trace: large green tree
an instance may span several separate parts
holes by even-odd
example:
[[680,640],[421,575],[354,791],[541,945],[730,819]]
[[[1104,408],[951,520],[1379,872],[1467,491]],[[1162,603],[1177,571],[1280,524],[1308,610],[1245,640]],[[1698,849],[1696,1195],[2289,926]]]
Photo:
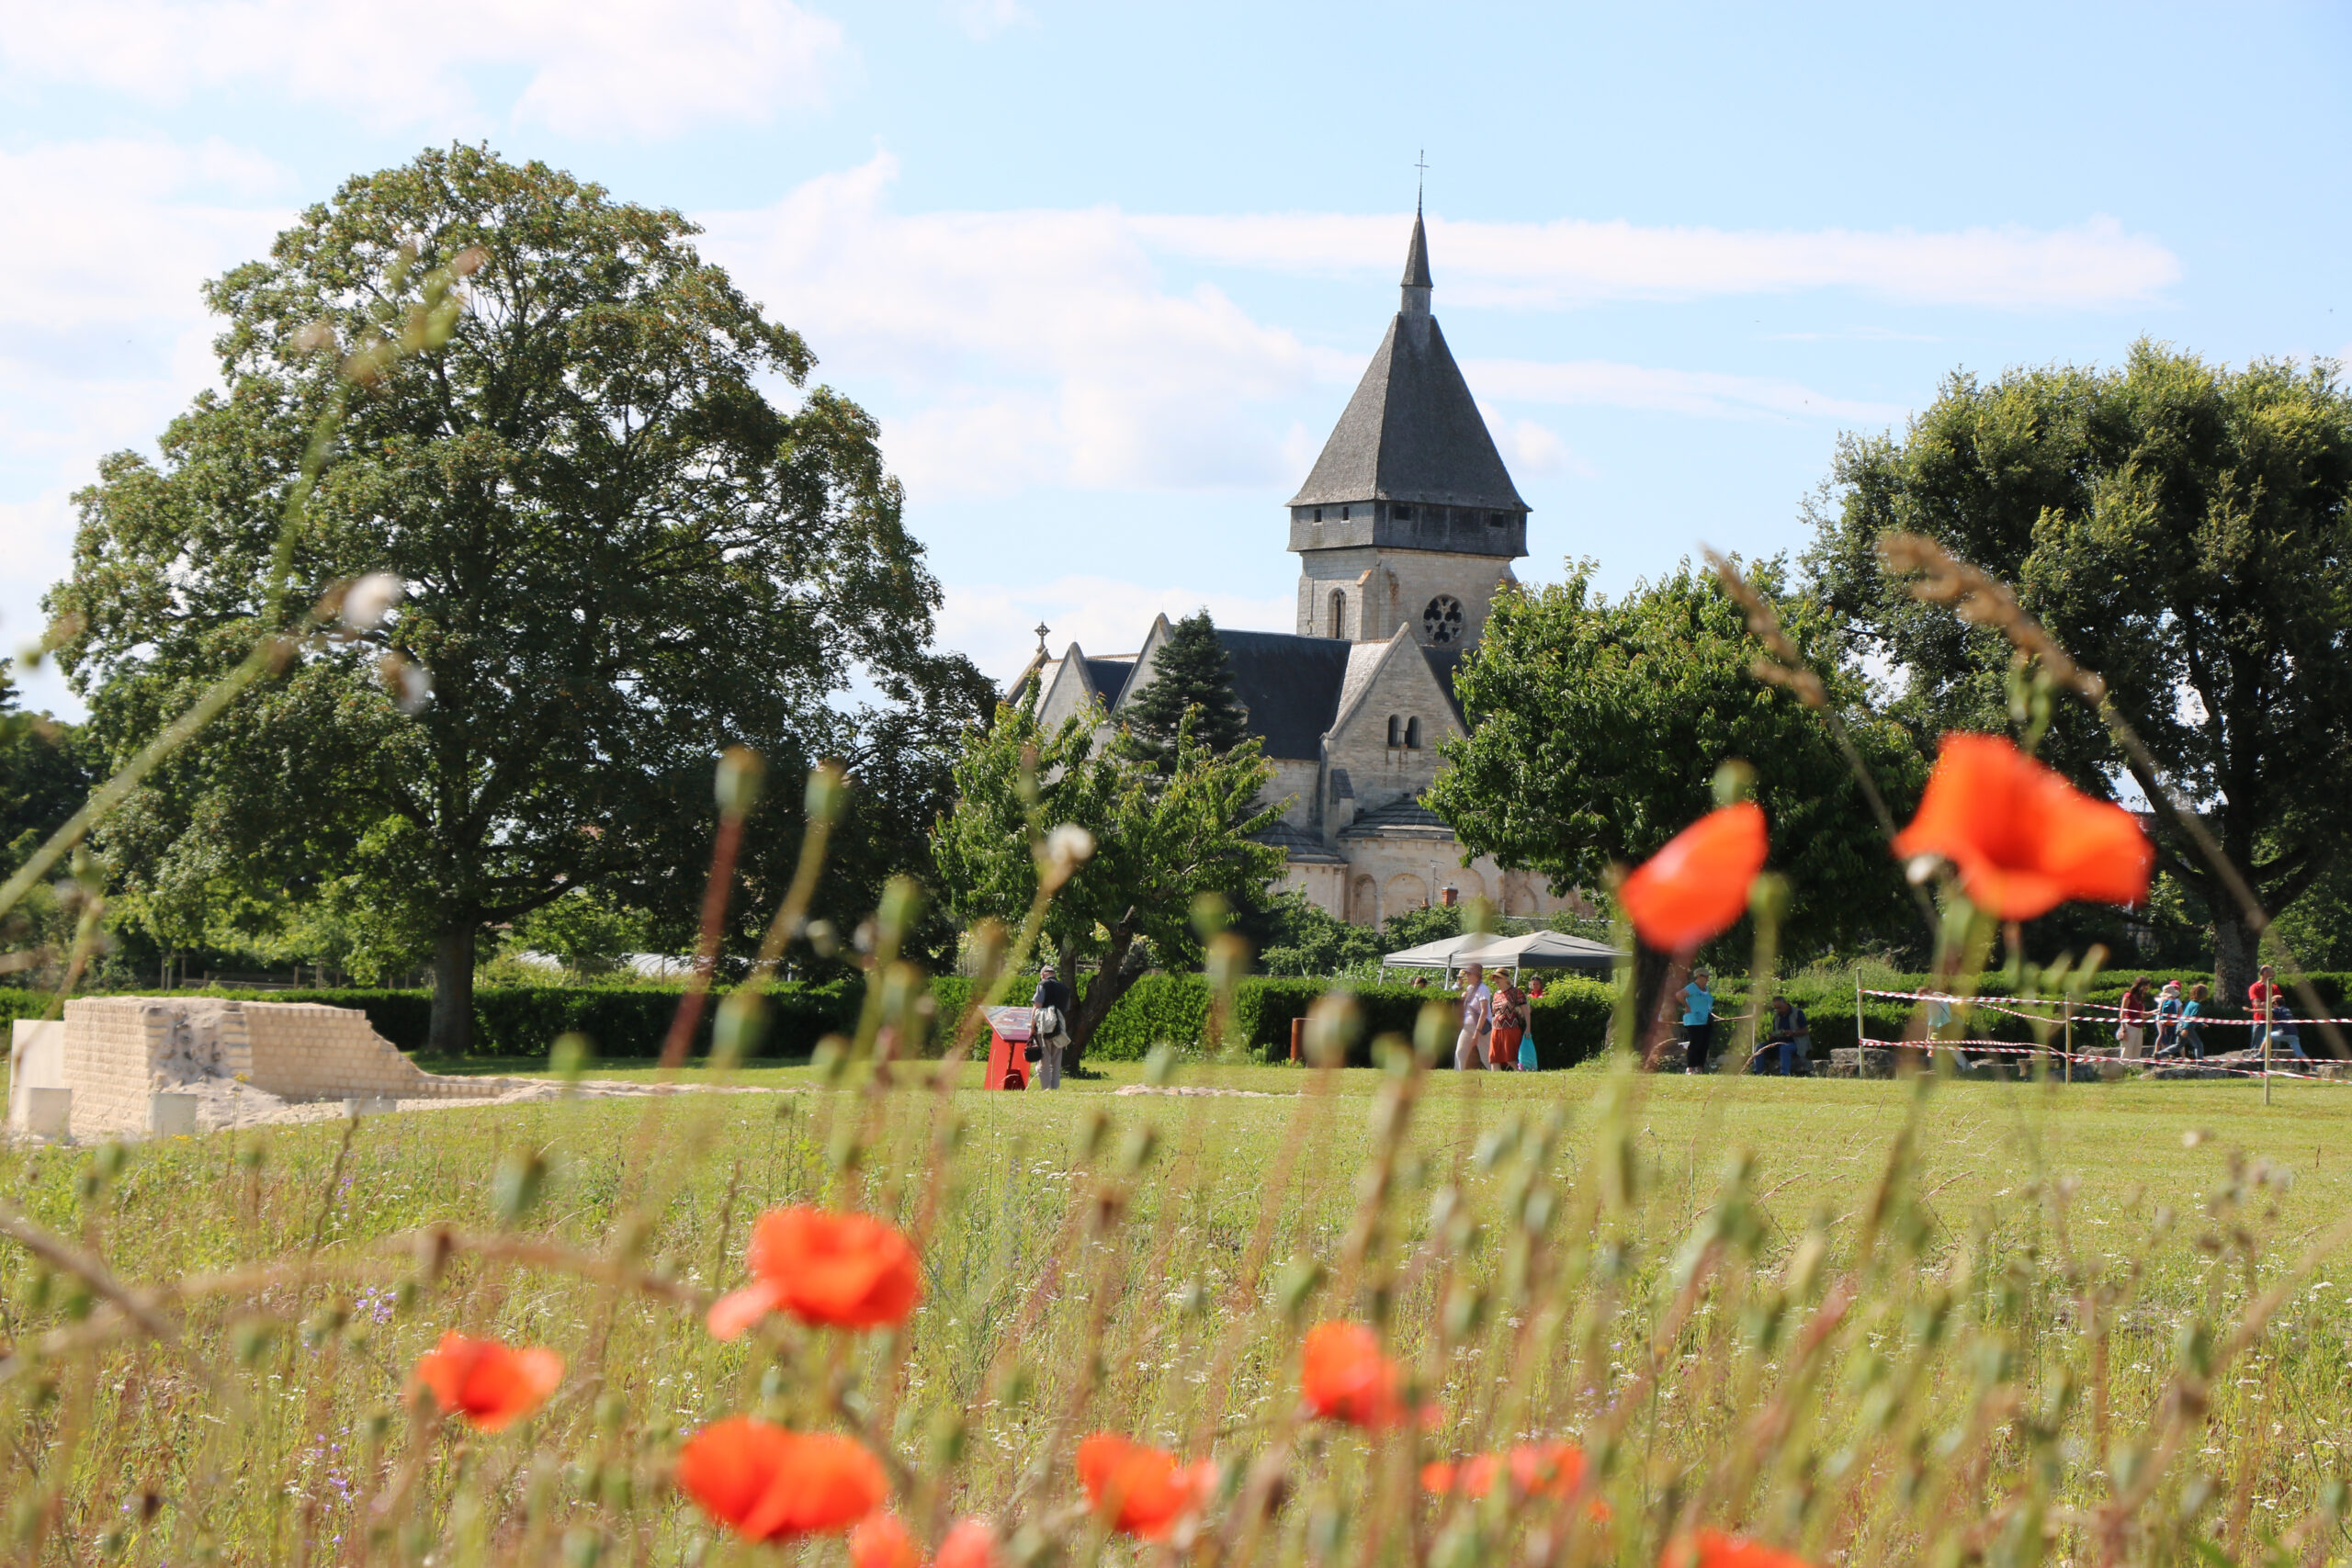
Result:
[[79,808],[96,779],[82,728],[59,722],[47,714],[23,711],[12,671],[0,662],[0,875],[15,870]]
[[1095,741],[1099,712],[1071,717],[1048,734],[1034,716],[1033,688],[998,709],[992,726],[972,737],[955,770],[956,806],[940,818],[933,835],[933,862],[952,915],[966,925],[991,917],[1016,930],[1032,909],[1041,874],[1033,849],[1033,831],[1071,823],[1091,836],[1093,852],[1059,889],[1046,918],[1042,942],[1061,955],[1069,978],[1083,962],[1095,970],[1069,1022],[1073,1050],[1078,1056],[1102,1021],[1154,959],[1170,964],[1198,960],[1201,943],[1192,923],[1195,898],[1218,894],[1230,905],[1259,907],[1283,869],[1283,852],[1250,838],[1277,821],[1280,810],[1255,804],[1272,772],[1253,739],[1222,753],[1202,744],[1182,725],[1161,766]]
[[[1726,761],[1747,762],[1770,829],[1770,867],[1787,876],[1792,896],[1782,940],[1795,951],[1860,942],[1916,942],[1923,932],[1883,829],[1824,719],[1788,689],[1758,680],[1752,668],[1765,650],[1747,628],[1746,612],[1713,577],[1685,568],[1612,602],[1593,591],[1591,562],[1573,563],[1564,582],[1499,595],[1480,641],[1463,660],[1454,685],[1471,730],[1444,749],[1448,764],[1425,797],[1453,827],[1466,852],[1547,874],[1555,891],[1601,889],[1612,867],[1636,864],[1713,806],[1713,778]],[[1753,583],[1774,601],[1784,629],[1825,682],[1826,695],[1894,813],[1906,814],[1924,782],[1925,763],[1905,730],[1870,714],[1863,681],[1838,661],[1833,628],[1818,605],[1786,593],[1779,563],[1755,568]],[[1638,968],[1645,998],[1664,972],[1664,955],[1643,951]]]
[[[2343,857],[2352,818],[2352,399],[2334,366],[2259,361],[2235,371],[2143,341],[2120,368],[2043,367],[2013,371],[1991,382],[1956,374],[1903,434],[1846,439],[1807,565],[1850,648],[1891,663],[1903,688],[1896,712],[1924,734],[1954,728],[1998,729],[2007,724],[2010,647],[1997,630],[1963,626],[1944,606],[1923,604],[1880,568],[1875,546],[1891,530],[1916,531],[2015,586],[2019,601],[2075,657],[2104,678],[2116,709],[2145,741],[2156,766],[2145,770],[2116,747],[2098,716],[2077,703],[2059,706],[2042,753],[2090,791],[2161,800],[2168,793],[2190,803],[2270,911],[2287,908]],[[2253,931],[2222,883],[2174,824],[2159,818],[2158,864],[2212,915],[2216,971],[2241,998],[2257,960]]]
[[[712,765],[729,744],[752,747],[786,780],[820,756],[866,750],[897,726],[953,730],[981,717],[978,672],[929,649],[937,596],[865,412],[809,379],[811,352],[697,254],[680,214],[621,202],[560,172],[460,145],[346,184],[277,239],[270,254],[209,284],[223,391],[204,393],[163,435],[161,463],[119,453],[82,496],[74,575],[49,600],[73,635],[58,651],[115,756],[139,745],[274,625],[268,584],[283,505],[319,415],[352,383],[345,357],[372,333],[410,337],[413,353],[361,364],[334,452],[292,540],[293,608],[362,573],[396,573],[406,596],[379,624],[305,647],[156,776],[107,846],[134,882],[174,886],[174,858],[226,855],[235,874],[278,899],[322,879],[358,876],[388,927],[406,922],[430,942],[435,982],[433,1047],[465,1046],[479,935],[580,888],[650,909],[690,908],[712,842]],[[798,790],[776,789],[744,872],[753,893],[773,886],[796,834]],[[409,331],[434,275],[461,274],[459,310],[444,342]],[[883,823],[863,840],[918,851],[920,828]],[[862,676],[882,699],[862,713],[839,701]]]

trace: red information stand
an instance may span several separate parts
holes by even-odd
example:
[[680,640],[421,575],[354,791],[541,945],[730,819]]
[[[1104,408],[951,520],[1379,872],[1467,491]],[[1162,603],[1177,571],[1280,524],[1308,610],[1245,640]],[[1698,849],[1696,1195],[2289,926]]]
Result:
[[1032,1035],[1033,1010],[1026,1007],[1000,1007],[988,1010],[987,1014],[991,1032],[988,1065],[983,1089],[1024,1090],[1029,1083],[1030,1068],[1025,1051]]

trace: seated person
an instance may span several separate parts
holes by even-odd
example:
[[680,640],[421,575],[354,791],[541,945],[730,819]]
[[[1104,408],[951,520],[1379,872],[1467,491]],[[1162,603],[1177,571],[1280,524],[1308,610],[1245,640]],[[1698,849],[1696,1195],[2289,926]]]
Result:
[[2309,1059],[2301,1041],[2298,1028],[2292,1013],[2285,1002],[2273,1002],[2270,1012],[2270,1028],[2273,1056],[2289,1055],[2301,1059]]
[[1767,1037],[1749,1065],[1752,1073],[1770,1054],[1777,1059],[1771,1070],[1781,1076],[1803,1076],[1808,1074],[1812,1043],[1808,1018],[1804,1009],[1778,993],[1771,998]]

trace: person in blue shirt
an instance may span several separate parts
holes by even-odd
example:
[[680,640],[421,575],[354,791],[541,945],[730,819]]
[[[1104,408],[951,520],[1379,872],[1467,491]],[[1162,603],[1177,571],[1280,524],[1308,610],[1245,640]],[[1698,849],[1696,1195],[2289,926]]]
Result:
[[2156,1031],[2155,1055],[2159,1056],[2177,1055],[2179,1049],[2179,1032],[2185,1008],[2179,981],[2168,980],[2161,989],[2155,1007]]
[[1690,980],[1676,993],[1686,1045],[1686,1073],[1700,1073],[1711,1070],[1714,998],[1709,987],[1709,974],[1704,968],[1693,969]]
[[2205,1055],[2201,1029],[2201,1020],[2210,998],[2210,987],[2200,982],[2192,986],[2187,1001],[2182,1008],[2179,1030],[2180,1055],[2188,1058],[2201,1060]]

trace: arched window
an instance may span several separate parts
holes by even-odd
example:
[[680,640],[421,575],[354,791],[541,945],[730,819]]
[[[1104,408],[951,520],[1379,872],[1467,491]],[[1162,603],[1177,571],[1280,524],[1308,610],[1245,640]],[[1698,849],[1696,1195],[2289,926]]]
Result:
[[1330,630],[1329,635],[1335,638],[1345,637],[1344,619],[1346,602],[1344,592],[1334,590],[1329,596]]
[[1392,715],[1388,717],[1386,744],[1391,748],[1396,748],[1403,744],[1403,723],[1399,716]]
[[1407,719],[1405,733],[1405,746],[1409,749],[1419,749],[1422,743],[1421,723],[1418,716]]

